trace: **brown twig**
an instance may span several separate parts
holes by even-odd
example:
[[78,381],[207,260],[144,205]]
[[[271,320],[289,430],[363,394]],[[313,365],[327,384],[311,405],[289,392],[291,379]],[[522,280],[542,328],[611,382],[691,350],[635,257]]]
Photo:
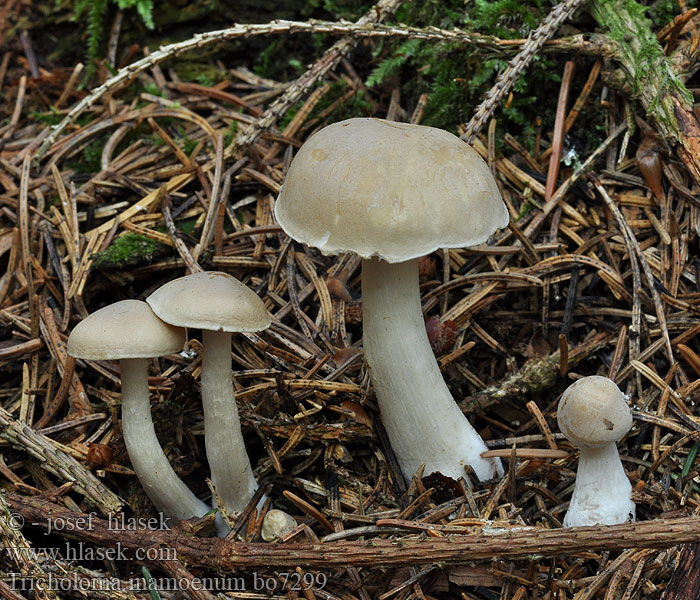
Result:
[[19,450],[25,452],[40,461],[41,467],[53,474],[61,480],[73,483],[75,491],[83,495],[93,504],[106,514],[119,511],[123,505],[122,500],[73,458],[57,446],[55,442],[36,432],[27,425],[16,420],[6,411],[0,407],[0,437],[11,444]]
[[[476,394],[458,402],[463,412],[469,413],[479,409],[483,409],[493,404],[524,397],[529,394],[546,390],[554,386],[560,378],[560,353],[557,351],[543,359],[532,359],[524,364],[520,369],[510,374],[500,382],[489,386]],[[596,352],[610,343],[610,337],[606,334],[598,334],[590,339],[570,349],[568,361],[570,369],[588,356]]]

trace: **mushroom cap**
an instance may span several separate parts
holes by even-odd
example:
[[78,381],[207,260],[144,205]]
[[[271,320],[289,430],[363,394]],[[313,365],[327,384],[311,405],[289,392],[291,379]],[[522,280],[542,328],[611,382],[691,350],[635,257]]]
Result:
[[471,246],[484,242],[494,231],[507,225],[509,216],[489,167],[469,145],[447,131],[429,127],[370,118],[354,118],[329,125],[309,138],[300,149],[291,164],[275,206],[275,218],[290,236],[329,255],[351,251],[364,258],[377,256],[388,262],[400,262],[428,254],[438,248]]
[[123,300],[99,309],[80,322],[73,330],[68,339],[68,354],[74,357],[91,360],[102,360],[158,357],[180,351],[186,340],[185,330],[168,324],[159,319],[145,302],[137,300]]
[[576,446],[582,448],[594,448],[619,441],[630,429],[632,425],[631,411],[622,393],[614,382],[606,377],[598,376],[589,376],[578,380],[569,386],[562,395],[558,405],[558,422],[561,432]]
[[268,328],[271,322],[266,307],[258,295],[234,277],[224,272],[207,271],[192,274],[170,281],[151,294],[146,301],[157,315],[166,322],[177,326],[227,332],[252,332]]

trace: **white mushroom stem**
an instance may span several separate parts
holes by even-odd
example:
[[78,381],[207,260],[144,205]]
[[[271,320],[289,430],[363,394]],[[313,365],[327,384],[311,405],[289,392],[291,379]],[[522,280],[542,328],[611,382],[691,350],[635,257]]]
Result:
[[215,331],[203,330],[201,388],[204,417],[206,451],[211,473],[212,482],[219,498],[230,513],[240,512],[245,508],[258,487],[252,469],[244,444],[234,393],[231,362],[231,333]]
[[156,507],[168,517],[179,520],[202,516],[211,509],[206,503],[196,497],[184,482],[176,475],[162,449],[156,435],[151,415],[148,384],[148,359],[121,359],[120,364],[122,391],[122,429],[126,447],[135,472],[141,484]]
[[488,448],[456,404],[442,377],[428,339],[420,303],[418,265],[418,259],[391,264],[379,259],[365,259],[362,268],[362,285],[364,349],[384,425],[404,476],[409,480],[424,462],[426,474],[437,471],[454,478],[463,477],[465,465],[471,465],[479,479],[485,480],[503,473],[499,459],[485,459],[480,456]]
[[601,524],[617,524],[635,520],[635,504],[631,501],[632,487],[626,475],[615,444],[609,443],[599,448],[581,448],[575,485],[569,508],[562,523],[566,527]]

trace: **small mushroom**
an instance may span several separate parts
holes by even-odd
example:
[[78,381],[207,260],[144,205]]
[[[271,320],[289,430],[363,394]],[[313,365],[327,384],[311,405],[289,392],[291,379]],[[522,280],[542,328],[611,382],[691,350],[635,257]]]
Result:
[[125,444],[137,477],[154,505],[167,516],[179,520],[202,516],[210,510],[209,505],[197,498],[175,473],[163,452],[155,432],[151,415],[147,375],[149,358],[157,357],[180,351],[185,343],[185,330],[167,324],[160,320],[144,301],[124,300],[105,307],[91,314],[74,328],[68,339],[68,352],[72,357],[90,360],[120,360],[122,395],[122,428]]
[[601,376],[589,376],[578,380],[567,388],[559,401],[557,417],[560,430],[573,445],[580,449],[579,462],[573,494],[563,523],[564,527],[601,524],[618,524],[635,520],[635,504],[631,501],[632,486],[625,473],[616,445],[632,427],[631,411],[622,393],[612,380]]
[[170,281],[151,294],[146,300],[156,314],[167,323],[183,327],[202,329],[202,367],[201,380],[206,452],[216,493],[230,513],[241,512],[258,488],[244,444],[234,393],[231,360],[231,332],[254,332],[270,327],[270,318],[262,301],[255,293],[229,274],[213,271],[196,273]]
[[463,477],[465,465],[470,465],[482,481],[502,472],[500,461],[479,456],[488,448],[454,401],[442,377],[426,333],[419,293],[419,258],[439,248],[463,247],[483,243],[495,230],[508,224],[508,213],[487,165],[470,146],[450,133],[438,129],[371,118],[354,118],[327,126],[305,142],[291,163],[275,207],[275,217],[288,235],[329,255],[351,252],[362,257],[362,304],[365,353],[384,424],[404,476],[410,479],[423,463],[427,474],[437,471],[454,478]]

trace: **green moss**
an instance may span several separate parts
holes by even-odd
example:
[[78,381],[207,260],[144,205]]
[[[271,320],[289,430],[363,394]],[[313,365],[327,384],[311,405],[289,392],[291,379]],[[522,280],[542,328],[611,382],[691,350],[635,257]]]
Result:
[[253,65],[253,71],[260,76],[266,78],[273,77],[277,74],[275,68],[274,68],[278,61],[278,57],[283,42],[281,38],[274,38],[276,39],[271,39],[264,49],[258,53]]
[[518,214],[515,220],[516,223],[520,221],[523,217],[530,213],[534,207],[525,197],[521,203]]
[[373,70],[367,79],[366,85],[370,87],[382,82],[390,76],[396,74],[399,70],[410,58],[415,57],[422,45],[421,40],[409,39],[401,44],[394,52],[379,63]]
[[227,147],[232,143],[236,136],[240,124],[236,121],[232,121],[229,127],[227,132],[224,137],[224,146]]
[[154,10],[154,20],[159,29],[177,24],[186,24],[203,19],[211,18],[213,14],[221,13],[226,3],[221,3],[217,0],[198,0],[196,3],[189,0],[169,0],[156,3]]
[[[423,92],[429,95],[422,123],[451,130],[459,123],[469,121],[476,107],[491,87],[499,73],[507,68],[509,55],[483,50],[466,44],[426,42],[417,40],[391,40],[377,46],[376,62],[367,80],[368,85],[378,87],[386,84],[388,90],[402,81],[402,105],[410,109]],[[516,1],[512,0],[478,0],[466,4],[459,0],[429,1],[418,3],[407,3],[397,13],[396,20],[411,25],[424,26],[428,24],[448,29],[458,27],[504,38],[523,38],[539,24],[551,7],[543,0]],[[499,125],[526,143],[528,137],[534,138],[532,123],[537,115],[535,98],[549,97],[557,98],[560,69],[550,56],[540,56],[530,64],[525,74],[516,84],[510,104],[498,113]],[[545,111],[545,120],[555,111]]]
[[93,254],[94,266],[100,269],[121,269],[125,267],[149,262],[170,252],[169,247],[139,234],[128,233],[115,239],[106,250]]
[[63,115],[56,109],[52,106],[48,111],[42,112],[31,112],[31,119],[37,122],[47,125],[56,125],[63,120]]
[[188,138],[187,136],[184,136],[183,151],[188,156],[192,154],[197,145],[197,142]]
[[[87,42],[86,59],[87,65],[85,81],[91,77],[95,70],[95,60],[99,54],[100,47],[109,27],[107,16],[109,5],[108,0],[75,0],[74,5],[73,21],[87,20]],[[153,0],[113,0],[120,10],[135,8],[140,16],[144,25],[150,29],[154,29],[153,16]]]
[[[259,76],[280,81],[287,81],[296,77],[303,72],[308,64],[318,58],[337,38],[333,36],[315,34],[311,36],[281,36],[253,39],[246,41],[246,47],[254,51],[255,58],[251,68]],[[275,18],[289,18],[302,20],[311,19],[338,21],[343,19],[353,22],[372,8],[373,3],[360,0],[308,0],[301,2],[286,1],[271,5],[277,7],[278,13]],[[256,22],[263,22],[268,19],[257,18]],[[293,11],[285,16],[285,11]]]
[[153,0],[115,0],[120,9],[123,10],[135,7],[143,22],[148,29],[154,29],[153,14]]
[[177,229],[185,234],[190,234],[194,231],[194,227],[197,221],[198,220],[194,218],[190,218],[177,222]]
[[174,64],[175,70],[180,78],[184,81],[195,82],[205,86],[210,87],[231,77],[225,70],[220,69],[213,64],[196,61],[181,60]]
[[318,18],[325,18],[324,12],[333,17],[333,20],[347,19],[345,20],[355,21],[367,11],[372,4],[356,0],[307,0],[306,5],[302,11],[305,18],[319,15]]
[[693,105],[693,98],[679,77],[673,72],[652,28],[652,23],[646,16],[647,8],[634,0],[595,0],[589,5],[593,16],[609,38],[617,44],[617,59],[625,73],[624,79],[629,88],[629,94],[634,98],[640,100],[649,115],[652,115],[663,135],[677,140],[680,136],[672,96],[677,97],[689,106]]
[[162,89],[154,82],[149,82],[143,87],[143,91],[149,94],[160,97],[166,97]]
[[544,11],[548,10],[541,0],[532,0],[525,2],[518,0],[475,0],[473,9],[467,18],[467,22],[476,30],[484,33],[488,33],[505,38],[510,38],[526,36],[529,31],[535,28],[540,24]]
[[[647,15],[652,22],[655,30],[661,29],[671,21],[679,11],[678,3],[677,0],[659,0],[652,3],[648,8]],[[689,9],[698,4],[692,0],[685,3]]]
[[112,133],[108,133],[97,137],[82,149],[81,153],[69,161],[66,165],[78,173],[98,173],[101,169],[101,158],[104,146]]
[[104,23],[108,6],[107,0],[76,0],[74,7],[74,20],[78,21],[83,17],[87,15],[87,32],[88,36],[86,54],[87,70],[88,74],[92,74],[95,68],[94,61],[98,55],[98,50],[106,29],[107,25]]

